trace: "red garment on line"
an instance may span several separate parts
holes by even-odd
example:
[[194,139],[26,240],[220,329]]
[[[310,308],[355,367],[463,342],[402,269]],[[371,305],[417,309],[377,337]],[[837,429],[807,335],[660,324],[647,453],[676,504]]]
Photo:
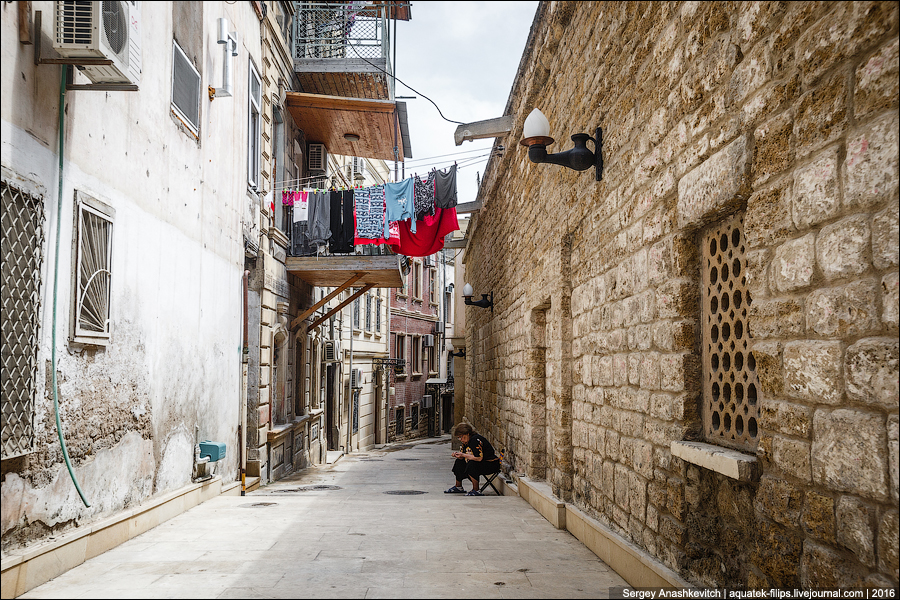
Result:
[[417,232],[412,234],[409,220],[399,222],[399,244],[393,241],[393,236],[389,244],[396,253],[411,257],[424,257],[435,253],[444,248],[444,239],[447,234],[460,229],[455,208],[441,209],[436,207],[434,218],[417,221]]

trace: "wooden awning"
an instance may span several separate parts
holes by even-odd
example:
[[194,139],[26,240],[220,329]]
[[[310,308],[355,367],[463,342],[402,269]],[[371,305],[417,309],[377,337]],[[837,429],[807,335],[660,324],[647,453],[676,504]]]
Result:
[[[391,101],[293,92],[287,92],[286,105],[298,127],[304,131],[307,141],[324,144],[331,154],[386,160],[404,160],[399,119],[396,103]],[[358,141],[346,140],[345,133],[359,136]],[[395,146],[398,150],[398,156],[393,155]]]
[[403,284],[399,255],[364,256],[359,254],[349,256],[313,257],[287,257],[286,262],[287,271],[315,287],[333,287],[333,291],[300,314],[290,325],[291,329],[298,327],[303,321],[346,289],[353,287],[358,289],[348,298],[311,323],[307,329],[315,328],[365,292],[375,287],[398,288]]

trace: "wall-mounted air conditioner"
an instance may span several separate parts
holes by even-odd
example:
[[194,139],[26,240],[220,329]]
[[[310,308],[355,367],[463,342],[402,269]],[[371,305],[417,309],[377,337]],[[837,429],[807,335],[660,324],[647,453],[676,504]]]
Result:
[[362,373],[361,369],[354,369],[356,368],[350,370],[350,389],[358,389],[362,388]]
[[314,143],[309,144],[308,159],[308,169],[311,171],[325,171],[327,168],[327,152],[324,144]]
[[433,347],[434,345],[434,336],[429,334],[423,336],[423,341],[424,347]]
[[340,362],[341,358],[341,352],[340,341],[334,340],[336,341],[326,341],[324,344],[324,361],[328,363]]
[[440,336],[445,334],[445,322],[443,321],[437,321],[436,323],[435,321],[435,326],[434,330],[435,334]]
[[429,255],[424,258],[424,265],[427,267],[431,267],[435,266],[435,260],[434,255]]
[[431,395],[424,395],[422,404],[423,408],[432,408],[433,404],[433,396]]
[[136,85],[140,84],[141,68],[141,20],[140,1],[94,1],[56,0],[55,5],[56,13],[53,40],[53,48],[60,56],[71,59],[86,58],[102,58],[112,60],[112,65],[85,65],[82,72],[95,84],[115,84]]

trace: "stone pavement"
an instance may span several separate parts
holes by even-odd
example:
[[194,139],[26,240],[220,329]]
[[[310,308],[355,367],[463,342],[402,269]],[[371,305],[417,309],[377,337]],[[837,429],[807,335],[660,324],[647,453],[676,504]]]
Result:
[[[609,588],[626,583],[568,532],[556,529],[521,498],[489,495],[480,498],[443,494],[453,483],[449,436],[419,443],[394,445],[370,452],[345,455],[335,464],[301,472],[244,496],[218,496],[24,594],[23,598],[598,598],[608,596]],[[392,491],[419,491],[425,494],[386,494]]]

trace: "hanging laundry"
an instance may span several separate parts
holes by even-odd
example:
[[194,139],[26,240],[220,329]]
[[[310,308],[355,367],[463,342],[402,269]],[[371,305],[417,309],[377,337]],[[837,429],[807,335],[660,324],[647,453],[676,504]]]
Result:
[[292,221],[295,223],[301,221],[307,221],[308,217],[308,192],[304,191],[298,192],[290,192],[293,209],[292,213],[293,215]]
[[331,237],[329,241],[329,251],[333,254],[354,253],[354,236],[355,228],[353,214],[353,190],[348,190],[330,192],[331,228]]
[[[355,244],[384,243],[384,223],[385,209],[383,184],[353,190],[353,199],[355,210]],[[383,240],[380,242],[375,242],[371,240]]]
[[301,192],[292,192],[293,211],[291,244],[291,254],[294,256],[312,256],[317,254],[318,246],[308,241],[308,206],[309,194],[306,190]]
[[454,164],[447,173],[438,170],[435,174],[435,204],[436,208],[451,208],[457,206],[457,165]]
[[385,198],[386,212],[384,228],[384,237],[389,238],[389,224],[393,222],[411,220],[411,231],[416,232],[416,225],[414,207],[414,181],[411,177],[399,182],[386,183],[384,187],[385,189]]
[[430,226],[423,221],[419,222],[418,231],[413,231],[409,222],[405,221],[399,222],[399,243],[390,242],[391,247],[396,253],[411,257],[421,257],[428,256],[444,248],[445,235],[460,229],[455,208],[443,209],[435,208],[435,219]]
[[309,193],[309,206],[307,239],[308,243],[317,245],[324,245],[331,236],[330,227],[330,207],[329,200],[326,196],[325,192],[321,190],[316,190]]
[[418,175],[414,176],[414,194],[415,220],[421,220],[427,216],[433,216],[435,207],[435,172],[433,169],[424,182]]

